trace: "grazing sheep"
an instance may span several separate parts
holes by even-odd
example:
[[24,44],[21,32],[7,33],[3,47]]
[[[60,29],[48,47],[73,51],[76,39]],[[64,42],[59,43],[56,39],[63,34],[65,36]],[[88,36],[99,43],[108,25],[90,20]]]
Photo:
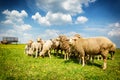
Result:
[[[114,55],[116,47],[116,46],[113,42],[113,47],[111,47],[109,52],[111,56],[112,61],[114,59]],[[91,57],[92,61],[93,62],[95,56],[92,55],[92,56],[87,55],[86,57],[89,58],[89,61]],[[82,38],[80,34],[75,34],[74,37],[77,38]],[[99,55],[96,55],[97,60],[102,59],[101,57],[103,56]]]
[[64,55],[64,59],[68,60],[69,59],[70,49],[69,42],[66,36],[64,35],[60,35],[59,38],[59,48],[63,51],[65,51]]
[[41,52],[43,43],[41,39],[39,38],[38,37],[37,42],[33,42],[31,46],[31,51],[30,51],[32,55],[35,51],[35,57],[36,59],[40,52]]
[[108,38],[104,37],[89,38],[83,39],[85,38],[75,38],[75,36],[72,40],[71,38],[70,41],[69,40],[71,47],[72,45],[79,54],[80,58],[82,61],[82,66],[86,65],[85,64],[85,60],[83,59],[85,59],[85,55],[91,55],[89,56],[94,55],[101,55],[102,56],[104,61],[103,68],[104,69],[106,69],[107,65],[105,64],[107,64],[106,59],[107,61],[107,55],[108,53],[114,45],[113,44]]
[[25,47],[24,52],[24,53],[28,55],[32,55],[31,52],[31,46],[33,42],[32,40],[29,40]]
[[43,45],[43,48],[41,52],[40,51],[40,56],[45,56],[46,53],[48,53],[48,54],[51,59],[50,53],[50,49],[51,49],[53,44],[51,40],[47,40]]

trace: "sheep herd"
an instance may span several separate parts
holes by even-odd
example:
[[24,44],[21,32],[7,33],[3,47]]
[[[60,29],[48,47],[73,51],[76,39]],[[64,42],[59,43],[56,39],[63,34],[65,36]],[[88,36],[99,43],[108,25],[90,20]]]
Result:
[[51,52],[53,49],[57,56],[60,50],[61,52],[64,51],[64,59],[66,60],[70,60],[68,59],[72,57],[70,56],[74,56],[74,58],[78,58],[79,59],[79,63],[81,63],[83,67],[87,61],[90,61],[90,59],[94,60],[94,56],[97,55],[101,55],[103,59],[103,69],[105,70],[107,67],[107,54],[109,53],[111,55],[111,59],[115,58],[114,57],[114,54],[116,49],[116,45],[109,39],[105,37],[101,37],[85,38],[81,37],[79,34],[75,34],[72,38],[71,36],[70,38],[65,35],[61,35],[56,38],[48,40],[45,41],[40,38],[37,39],[37,42],[33,42],[32,40],[29,40],[25,47],[25,54],[29,55],[32,56],[30,55],[35,55],[35,58],[39,57],[37,56],[44,57],[45,57],[46,53],[51,59]]

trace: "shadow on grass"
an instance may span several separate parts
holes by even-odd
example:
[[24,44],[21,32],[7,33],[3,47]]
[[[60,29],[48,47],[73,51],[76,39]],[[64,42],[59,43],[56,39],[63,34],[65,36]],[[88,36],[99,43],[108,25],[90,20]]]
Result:
[[86,64],[89,66],[93,66],[93,65],[97,67],[102,68],[102,65],[101,65],[97,63],[94,63],[90,62]]
[[58,54],[54,54],[52,53],[53,56],[59,59],[64,59],[64,55]]
[[[86,65],[91,66],[95,66],[101,68],[102,68],[102,65],[97,63],[87,62]],[[65,64],[68,63],[72,62],[78,64],[80,64],[78,60],[76,59],[68,59],[70,60],[65,60],[64,62]],[[81,63],[81,65],[82,65],[82,64]]]
[[72,58],[68,60],[63,61],[65,62],[63,63],[68,63],[72,62],[78,64],[80,62],[76,59],[72,59]]
[[[72,57],[68,60],[64,60],[64,62],[65,64],[73,62],[73,63],[80,64],[78,58],[76,57]],[[101,68],[102,68],[102,65],[97,63],[93,63],[89,61],[86,63],[86,65],[91,66],[95,66]],[[59,59],[64,59],[64,55],[60,56],[62,55],[52,55]],[[81,63],[81,65],[82,65],[82,64]]]

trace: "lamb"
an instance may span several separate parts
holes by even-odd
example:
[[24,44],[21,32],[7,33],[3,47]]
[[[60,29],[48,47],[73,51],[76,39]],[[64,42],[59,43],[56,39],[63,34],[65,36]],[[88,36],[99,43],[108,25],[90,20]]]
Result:
[[49,53],[48,54],[51,59],[50,53],[50,49],[51,49],[53,44],[51,40],[47,40],[43,45],[43,48],[41,52],[40,51],[40,56],[45,56],[45,53]]
[[111,47],[115,47],[114,46],[112,42],[112,41],[105,37],[101,37],[91,38],[85,38],[87,39],[83,38],[77,38],[73,37],[75,38],[69,40],[71,46],[75,48],[74,49],[79,53],[79,56],[82,61],[82,66],[86,65],[85,64],[85,60],[83,59],[85,59],[85,55],[101,55],[102,56],[104,61],[103,67],[104,71],[107,67],[106,63],[107,65],[106,59],[107,61],[107,56],[108,52],[113,48]]

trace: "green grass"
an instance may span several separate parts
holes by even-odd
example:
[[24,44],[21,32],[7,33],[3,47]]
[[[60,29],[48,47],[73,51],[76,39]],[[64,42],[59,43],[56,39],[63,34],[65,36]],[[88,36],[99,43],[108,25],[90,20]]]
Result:
[[90,64],[83,67],[82,67],[80,63],[79,65],[77,60],[70,60],[66,61],[63,59],[58,57],[52,56],[51,60],[49,57],[41,58],[33,58],[32,56],[28,56],[24,54],[24,46],[26,45],[0,45],[0,80],[120,80],[120,49],[118,49],[116,50],[115,59],[113,60],[107,60],[107,66],[108,64],[106,71],[102,70],[101,65],[102,67],[103,61],[101,60],[95,60],[95,63],[92,65]]

